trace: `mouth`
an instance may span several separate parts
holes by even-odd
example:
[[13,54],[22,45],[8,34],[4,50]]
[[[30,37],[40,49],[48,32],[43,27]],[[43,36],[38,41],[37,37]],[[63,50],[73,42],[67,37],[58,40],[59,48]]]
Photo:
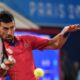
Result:
[[10,36],[12,37],[6,37],[4,40],[9,43],[11,43],[14,37]]
[[13,36],[11,35],[6,34],[3,38],[5,41],[10,42],[13,40]]
[[14,37],[11,35],[6,35],[6,39],[12,39]]

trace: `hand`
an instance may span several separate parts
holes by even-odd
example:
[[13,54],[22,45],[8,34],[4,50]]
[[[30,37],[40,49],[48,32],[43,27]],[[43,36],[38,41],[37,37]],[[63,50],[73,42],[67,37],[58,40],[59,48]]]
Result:
[[80,25],[79,24],[75,24],[73,25],[65,26],[63,30],[62,31],[63,33],[68,32],[72,32],[80,29]]
[[13,66],[16,62],[14,58],[11,56],[9,56],[7,60],[4,61],[1,65],[2,68],[6,70],[7,70]]

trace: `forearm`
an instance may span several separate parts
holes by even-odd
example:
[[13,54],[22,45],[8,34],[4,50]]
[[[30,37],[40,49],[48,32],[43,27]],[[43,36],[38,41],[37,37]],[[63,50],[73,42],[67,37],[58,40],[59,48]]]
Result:
[[[55,37],[56,41],[57,46],[56,44],[57,48],[58,49],[62,48],[64,44],[65,44],[67,40],[69,35],[68,35],[65,33],[61,33],[63,32],[59,33],[60,34]],[[57,39],[57,37],[58,37],[58,38]]]
[[68,37],[71,31],[72,32],[77,30],[80,29],[79,27],[78,29],[78,25],[72,25],[64,27],[64,29],[60,32],[62,33],[60,33],[53,38],[49,40],[49,44],[48,44],[47,48],[56,49],[62,48],[62,47],[65,43],[68,38]]
[[58,42],[58,48],[62,48],[63,46],[66,42],[70,34],[70,32],[66,32],[62,31],[60,34],[60,38],[61,38]]
[[62,48],[62,47],[66,42],[68,38],[69,34],[70,33],[65,34],[67,33],[61,33],[63,32],[60,33],[54,37],[50,40],[49,39],[49,44],[52,48],[53,49],[58,49]]

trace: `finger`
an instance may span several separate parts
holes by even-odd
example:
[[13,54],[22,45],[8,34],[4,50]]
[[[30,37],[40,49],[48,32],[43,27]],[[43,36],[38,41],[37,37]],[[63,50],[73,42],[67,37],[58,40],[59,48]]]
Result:
[[80,30],[80,27],[76,28],[79,30]]
[[80,27],[80,24],[74,24],[74,26]]
[[7,60],[3,63],[8,66],[15,64],[14,63],[14,62],[9,60]]
[[10,64],[10,62],[11,61],[7,60],[3,62],[6,64]]
[[77,30],[75,29],[80,29],[80,25],[78,24],[74,24],[76,25],[71,25],[70,28],[74,29]]
[[75,24],[73,25],[68,26],[71,28],[76,28],[80,27],[80,25],[78,24]]

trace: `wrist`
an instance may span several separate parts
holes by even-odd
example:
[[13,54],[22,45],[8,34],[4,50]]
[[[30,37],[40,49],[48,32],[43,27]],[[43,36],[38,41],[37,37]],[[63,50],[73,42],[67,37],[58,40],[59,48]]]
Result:
[[66,32],[62,31],[61,33],[65,39],[67,37],[70,35],[70,32]]
[[2,68],[0,69],[7,70],[8,70],[8,67],[4,64],[6,63],[1,63],[0,67]]

